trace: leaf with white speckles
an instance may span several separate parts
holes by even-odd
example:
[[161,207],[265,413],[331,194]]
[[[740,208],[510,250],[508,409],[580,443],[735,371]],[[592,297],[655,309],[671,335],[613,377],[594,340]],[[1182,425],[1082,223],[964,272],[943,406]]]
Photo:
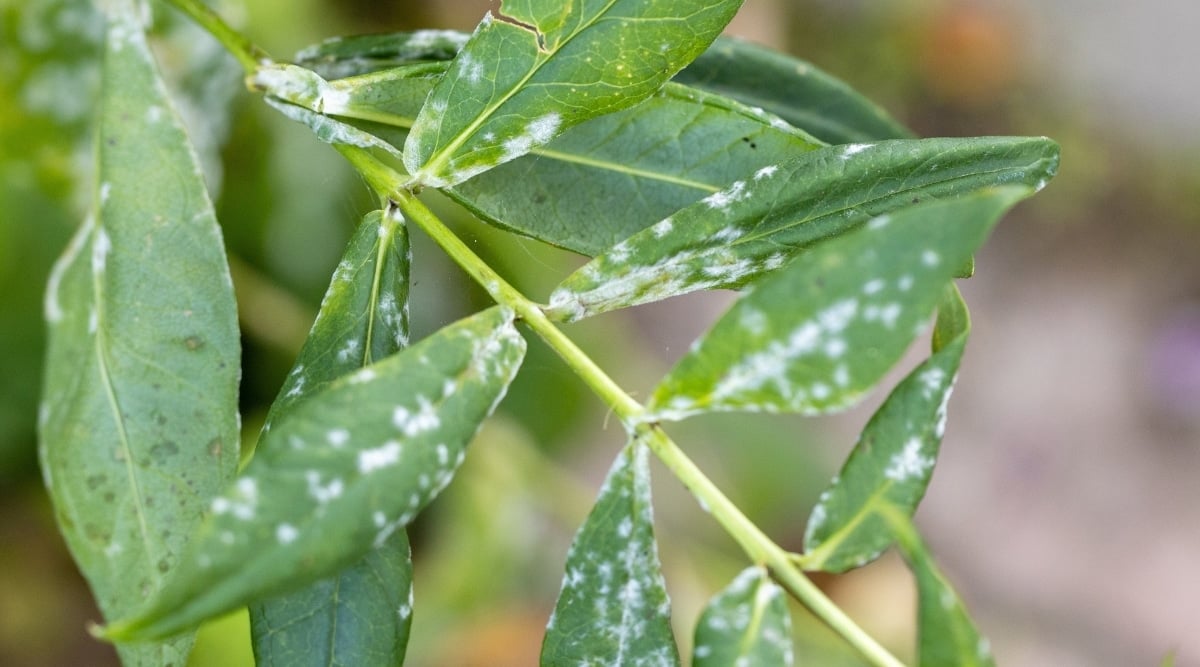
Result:
[[809,518],[805,540],[806,552],[800,563],[805,569],[841,572],[863,565],[878,557],[895,540],[881,511],[884,506],[910,517],[923,496],[933,472],[945,426],[947,407],[969,330],[966,307],[953,284],[946,289],[939,312],[934,354],[905,378],[870,419],[853,451],[830,487],[822,493]]
[[773,582],[765,568],[753,566],[744,570],[722,591],[710,600],[697,623],[692,667],[748,667],[756,665],[786,667],[793,665],[794,655],[790,614],[783,590]]
[[[195,154],[159,76],[134,2],[110,1],[96,132],[96,183],[92,214],[75,236],[51,275],[44,302],[49,334],[42,412],[39,419],[41,468],[62,531],[106,618],[119,618],[141,607],[179,565],[179,558],[211,498],[233,478],[238,459],[237,393],[240,343],[233,292],[220,233]],[[192,639],[190,635],[167,642],[117,647],[125,665],[184,664]]]
[[778,166],[767,166],[613,246],[567,278],[551,295],[549,316],[569,322],[595,314],[703,289],[728,288],[742,286],[780,267],[815,244],[857,228],[872,217],[901,210],[919,202],[956,197],[988,187],[1014,183],[1038,188],[1057,171],[1059,148],[1054,142],[1043,138],[999,137],[991,138],[907,140],[822,148],[802,155]]
[[468,442],[505,393],[523,358],[526,344],[514,326],[514,314],[507,308],[493,308],[447,327],[410,348],[335,381],[297,405],[265,434],[257,453],[235,484],[216,500],[177,571],[147,608],[106,628],[106,635],[117,640],[146,639],[168,636],[251,601],[295,589],[336,572],[383,544],[396,530],[405,526],[449,483],[465,455]]
[[721,94],[778,115],[786,121],[831,144],[911,138],[913,134],[880,107],[847,85],[809,63],[755,44],[731,38],[719,38],[712,47],[676,76],[675,81]]
[[416,31],[360,35],[331,38],[300,50],[294,57],[295,64],[311,69],[326,79],[336,79],[374,73],[406,65],[448,61],[454,58],[470,37],[469,33],[452,30],[420,30]]
[[[408,538],[400,527],[391,538],[352,565],[305,588],[248,605],[256,664],[295,667],[340,664],[403,664],[412,618],[412,568]],[[271,410],[264,430],[269,431],[274,423],[283,422],[297,406],[337,379],[400,351],[408,342],[409,247],[405,222],[395,208],[367,214],[351,239],[322,302],[320,313]],[[343,446],[353,448],[350,430],[345,429]],[[282,444],[264,437],[262,447]]]
[[918,599],[918,642],[917,650],[919,667],[942,667],[949,664],[958,667],[995,667],[989,643],[979,632],[961,600],[936,564],[908,517],[890,510],[886,515],[897,538],[898,544],[916,579]]
[[1028,187],[1007,186],[964,197],[911,207],[889,216],[876,217],[862,229],[817,246],[783,270],[754,285],[691,349],[654,391],[648,407],[650,419],[677,420],[697,413],[735,410],[821,414],[843,409],[856,401],[890,369],[924,325],[954,273],[983,242],[1002,213],[1032,192]]
[[670,605],[661,571],[653,529],[648,449],[636,440],[623,450],[608,474],[593,509],[575,537],[567,558],[561,591],[544,638],[540,664],[544,667],[587,665],[656,667],[678,665],[680,661],[670,622]]
[[655,93],[667,80],[708,47],[740,7],[742,0],[506,0],[501,9],[508,15],[495,20],[489,12],[459,53],[445,76],[434,89],[415,122],[404,148],[404,164],[419,184],[437,187],[452,186],[495,166],[521,156],[585,120],[630,107]]

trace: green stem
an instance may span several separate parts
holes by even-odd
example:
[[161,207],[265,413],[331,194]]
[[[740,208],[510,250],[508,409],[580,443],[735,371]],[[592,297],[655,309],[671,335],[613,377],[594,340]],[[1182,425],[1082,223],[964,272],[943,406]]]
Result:
[[403,178],[361,148],[338,146],[339,150],[364,176],[382,194],[387,193],[406,217],[428,234],[436,243],[498,302],[512,308],[525,323],[545,341],[612,410],[634,436],[642,439],[754,562],[768,565],[782,586],[858,650],[873,664],[882,667],[904,667],[902,663],[867,634],[802,573],[787,551],[774,542],[740,511],[672,440],[657,423],[648,422],[646,409],[629,395],[548,319],[541,308],[510,285],[479,257],[412,193],[402,187]]
[[248,76],[253,74],[262,62],[270,60],[266,52],[230,26],[215,12],[198,0],[166,0],[191,18],[220,42],[238,61]]

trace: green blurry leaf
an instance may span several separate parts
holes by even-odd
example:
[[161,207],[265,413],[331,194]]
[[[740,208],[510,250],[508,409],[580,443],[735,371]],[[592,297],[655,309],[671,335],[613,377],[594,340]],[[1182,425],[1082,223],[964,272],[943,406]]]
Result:
[[680,661],[670,622],[670,605],[661,571],[653,529],[648,449],[636,440],[623,450],[608,474],[593,509],[576,536],[568,554],[561,591],[544,638],[540,664],[544,667],[587,665],[678,665]]
[[567,278],[550,296],[551,317],[569,322],[606,311],[703,289],[738,287],[783,265],[793,256],[817,242],[853,229],[869,218],[908,207],[922,201],[958,196],[987,187],[1013,182],[1039,188],[1057,171],[1058,146],[1045,138],[1005,138],[905,140],[825,148],[809,152],[779,166],[767,165],[742,179],[621,242]]
[[910,373],[895,389],[869,421],[853,451],[830,487],[823,492],[809,519],[805,536],[806,552],[800,563],[805,569],[841,572],[868,563],[890,546],[894,539],[880,508],[885,506],[902,515],[911,517],[924,494],[933,471],[946,422],[947,407],[969,331],[966,307],[954,285],[946,288],[936,327],[942,340],[935,336],[936,353]]
[[[403,529],[397,529],[394,535],[355,564],[304,589],[249,605],[255,655],[259,665],[302,666],[403,664],[411,623],[412,569],[408,539]],[[409,333],[407,309],[410,261],[407,231],[397,210],[368,213],[356,231],[326,293],[318,318],[267,419],[266,431],[276,423],[285,423],[295,407],[340,377],[388,357],[407,345]]]
[[959,667],[995,667],[988,640],[981,636],[960,599],[934,562],[908,517],[890,510],[885,513],[897,538],[898,544],[916,579],[918,596],[918,667],[943,667],[950,664]]
[[712,598],[702,613],[696,628],[693,667],[745,667],[751,665],[788,667],[794,663],[791,622],[784,591],[772,582],[765,568],[752,566],[740,573],[728,587]]
[[[42,471],[67,543],[92,587],[107,619],[129,614],[160,589],[164,576],[177,567],[180,554],[213,495],[232,477],[238,460],[237,390],[239,371],[239,338],[233,294],[220,233],[195,156],[158,75],[133,2],[110,2],[97,133],[97,178],[93,211],[56,265],[47,288],[45,309],[50,335],[40,428]],[[126,665],[183,664],[192,640],[190,636],[159,644],[119,647]]]
[[676,76],[675,81],[721,94],[778,115],[789,123],[830,144],[912,138],[912,133],[878,106],[841,81],[820,70],[809,63],[763,47],[736,39],[720,38],[710,48]]
[[508,16],[496,21],[489,12],[460,52],[418,116],[404,149],[404,164],[418,183],[436,187],[452,186],[501,163],[520,157],[584,120],[627,108],[646,98],[707,47],[737,11],[742,0],[508,0],[502,5]]
[[408,524],[450,481],[473,434],[503,396],[523,357],[525,343],[513,325],[513,312],[496,307],[451,325],[408,349],[336,381],[298,405],[263,437],[261,449],[234,485],[212,503],[211,511],[177,572],[147,609],[130,619],[113,624],[106,633],[117,641],[168,636],[250,601],[292,590],[338,571],[382,545],[398,529]]
[[1032,191],[1027,187],[1007,186],[960,198],[920,205],[873,219],[864,229],[820,245],[778,273],[761,281],[712,327],[656,388],[649,404],[650,419],[676,420],[702,412],[736,410],[820,414],[847,407],[877,382],[898,359],[922,327],[956,269],[980,246],[1002,213]]

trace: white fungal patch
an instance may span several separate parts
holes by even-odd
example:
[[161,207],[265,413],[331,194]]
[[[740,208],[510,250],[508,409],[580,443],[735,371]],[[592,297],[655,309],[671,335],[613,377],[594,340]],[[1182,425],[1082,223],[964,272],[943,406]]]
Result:
[[99,199],[102,206],[107,203],[111,195],[111,182],[102,182],[99,187]]
[[841,157],[844,159],[862,152],[875,146],[872,144],[866,143],[868,144],[849,144],[842,150]]
[[937,392],[941,390],[946,378],[945,372],[942,368],[934,366],[929,368],[921,373],[917,378],[922,387],[923,392],[926,398],[930,398]]
[[864,284],[862,291],[865,295],[871,295],[880,292],[885,286],[885,282],[881,279],[873,279]]
[[848,346],[844,338],[833,338],[826,342],[823,348],[825,355],[832,359],[837,359],[844,355],[847,350]]
[[337,359],[342,362],[346,362],[354,358],[359,353],[361,345],[359,340],[355,339],[348,339],[343,346],[337,353]]
[[348,430],[339,428],[329,430],[326,434],[326,440],[333,448],[341,448],[350,440],[350,434]]
[[397,406],[393,412],[393,423],[395,427],[408,437],[413,437],[437,428],[442,424],[433,404],[423,396],[417,396],[419,409],[414,413],[404,406]]
[[301,376],[296,378],[290,389],[285,394],[286,397],[295,397],[301,395],[307,377]]
[[742,327],[755,336],[759,336],[765,331],[767,323],[765,314],[761,311],[755,308],[745,307],[739,315],[739,321]]
[[466,79],[468,83],[474,85],[480,83],[483,78],[483,63],[476,60],[468,53],[461,53],[458,57],[458,70],[461,77]]
[[941,261],[940,255],[936,252],[932,250],[924,250],[921,255],[921,263],[928,267],[935,267],[939,265]]
[[99,276],[105,272],[107,259],[112,249],[112,245],[111,240],[103,226],[96,228],[92,249],[91,260],[92,271],[95,276]]
[[164,113],[163,108],[157,105],[151,105],[147,110],[145,117],[146,122],[150,124],[156,124],[162,120]]
[[870,220],[866,225],[869,230],[877,230],[886,227],[891,221],[891,217],[885,213],[884,215],[880,215]]
[[848,368],[845,364],[840,364],[835,369],[832,378],[835,384],[839,387],[845,388],[850,385],[851,380]]
[[330,479],[328,483],[322,485],[322,477],[319,471],[314,470],[310,470],[305,473],[307,485],[307,491],[310,497],[314,499],[319,505],[324,505],[341,496],[344,490],[344,482],[339,478],[335,477]]
[[352,384],[359,384],[371,381],[375,379],[377,375],[374,369],[368,367],[356,372],[349,376],[348,382]]
[[651,229],[653,234],[656,239],[661,239],[673,230],[673,223],[672,218],[668,217],[653,225]]
[[122,546],[119,542],[113,541],[104,550],[105,555],[110,558],[114,558],[124,550]]
[[702,200],[712,209],[728,212],[730,206],[740,200],[745,198],[745,181],[736,181],[728,188],[713,194]]
[[449,454],[449,450],[446,444],[438,444],[435,449],[436,456],[438,464],[445,467],[449,462],[450,459]]
[[903,482],[924,477],[934,464],[934,459],[922,455],[922,442],[920,438],[913,437],[906,442],[902,450],[890,459],[889,464],[884,473],[885,477],[896,482]]
[[778,169],[777,165],[769,165],[761,168],[755,172],[753,179],[757,181],[769,178],[777,173]]
[[897,281],[897,288],[901,291],[907,292],[911,289],[914,283],[913,276],[907,274],[900,276]]
[[902,313],[902,308],[900,304],[896,302],[892,302],[880,307],[879,312],[879,319],[884,326],[890,329],[895,328],[898,319]]
[[400,443],[393,441],[388,441],[380,447],[361,451],[358,456],[358,469],[361,474],[368,474],[376,470],[394,465],[399,461],[402,449]]
[[526,154],[535,147],[549,142],[556,134],[561,124],[562,118],[558,112],[551,112],[532,121],[526,125],[522,134],[507,139],[503,144],[505,152],[502,161],[507,161]]
[[286,523],[282,523],[276,527],[276,538],[279,543],[283,545],[289,544],[295,541],[299,535],[298,529],[291,525]]

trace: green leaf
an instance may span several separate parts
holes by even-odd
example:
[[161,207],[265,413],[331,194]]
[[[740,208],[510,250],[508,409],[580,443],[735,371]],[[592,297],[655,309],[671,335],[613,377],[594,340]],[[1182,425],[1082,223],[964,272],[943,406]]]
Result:
[[784,591],[772,582],[766,569],[759,566],[752,566],[742,571],[727,588],[711,599],[701,615],[696,628],[693,667],[745,667],[751,665],[791,666],[794,659],[791,622]]
[[912,138],[912,133],[880,107],[854,90],[850,86],[804,61],[754,44],[731,38],[719,38],[710,48],[676,76],[675,81],[724,95],[775,114],[791,124],[830,144]]
[[648,420],[676,420],[702,412],[738,410],[819,414],[848,407],[879,380],[898,359],[920,330],[954,273],[981,244],[1004,211],[1032,192],[1029,188],[1008,185],[965,197],[924,204],[873,219],[864,229],[821,244],[778,273],[761,281],[732,307],[659,384],[650,400]]
[[260,451],[231,488],[211,503],[211,511],[177,571],[151,605],[132,618],[112,624],[105,633],[118,641],[168,636],[251,601],[293,590],[340,570],[381,545],[398,529],[404,527],[448,484],[466,452],[467,443],[504,394],[523,357],[526,344],[513,325],[513,312],[495,307],[450,326],[406,350],[334,382],[302,402],[264,436]]
[[923,201],[959,196],[986,187],[1016,183],[1039,188],[1057,171],[1058,145],[1044,138],[1004,138],[903,140],[825,148],[807,153],[780,165],[767,165],[727,187],[620,242],[568,277],[550,296],[550,317],[566,321],[698,290],[741,286],[779,267],[813,244],[856,228],[871,217],[899,210]]
[[[402,529],[355,564],[303,589],[249,605],[255,656],[259,665],[324,666],[335,664],[403,664],[411,624],[412,568],[408,538]],[[266,432],[276,423],[285,423],[295,407],[341,377],[390,356],[407,345],[409,333],[407,310],[410,260],[406,224],[396,209],[369,213],[360,224],[336,270],[313,328],[267,419]]]
[[853,451],[829,488],[822,493],[810,516],[805,535],[806,552],[800,563],[806,569],[840,572],[860,566],[878,557],[894,541],[885,517],[880,514],[881,507],[911,517],[924,494],[933,471],[946,422],[946,410],[970,328],[966,308],[955,286],[947,286],[935,330],[935,353],[908,375],[895,389],[869,421]]
[[[49,324],[49,348],[39,423],[41,467],[60,527],[106,618],[126,616],[159,590],[164,577],[178,566],[180,555],[212,497],[232,478],[238,461],[238,415],[239,337],[233,292],[220,233],[193,150],[157,72],[136,8],[129,2],[113,2],[109,6],[96,143],[96,180],[93,210],[56,265],[47,288],[44,310]],[[118,647],[125,665],[184,664],[193,639],[190,635],[161,644]]]
[[678,665],[680,661],[670,622],[670,604],[661,571],[653,529],[648,449],[636,439],[623,450],[608,474],[593,509],[578,532],[568,554],[561,591],[544,638],[540,664],[544,667],[567,665]]
[[949,664],[958,667],[995,667],[989,643],[978,631],[959,597],[936,565],[908,517],[889,510],[887,514],[901,550],[916,578],[918,598],[918,667],[942,667]]
[[404,164],[417,183],[436,187],[452,186],[501,163],[520,157],[584,120],[627,108],[647,98],[710,44],[737,11],[740,0],[509,0],[502,6],[509,16],[495,21],[489,12],[436,87],[419,115],[404,148]]
[[326,79],[337,79],[391,69],[397,66],[423,62],[442,62],[452,60],[469,39],[469,33],[451,30],[417,30],[419,31],[339,37],[335,37],[303,49],[297,53],[294,59],[296,64],[314,71]]

